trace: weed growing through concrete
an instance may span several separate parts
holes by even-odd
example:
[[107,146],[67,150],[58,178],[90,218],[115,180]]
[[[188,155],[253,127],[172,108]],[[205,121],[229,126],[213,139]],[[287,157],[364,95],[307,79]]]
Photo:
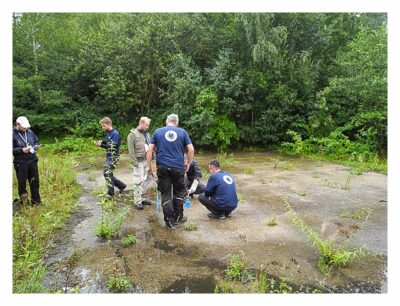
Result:
[[280,168],[284,170],[292,170],[294,166],[290,163],[285,160],[283,160],[279,157],[277,158],[271,158],[271,162],[272,161],[274,165],[274,169]]
[[130,234],[128,235],[122,239],[122,243],[124,246],[128,246],[136,243],[137,239],[135,235],[134,234]]
[[132,286],[129,280],[125,278],[121,277],[113,277],[109,279],[107,283],[107,287],[111,293],[121,293],[128,292],[129,290]]
[[107,283],[107,287],[110,292],[115,293],[121,293],[128,292],[132,287],[130,280],[126,277],[124,269],[120,266],[115,263],[114,263],[112,276],[108,279]]
[[268,220],[267,219],[266,225],[270,227],[274,227],[277,226],[277,222],[275,217],[272,218]]
[[244,167],[244,172],[247,174],[253,174],[255,170],[254,169],[253,167],[246,167],[245,169]]
[[352,260],[366,256],[365,255],[365,247],[361,247],[361,248],[350,251],[346,251],[339,247],[335,247],[333,241],[326,241],[322,239],[319,235],[308,226],[304,222],[293,209],[289,203],[287,197],[283,197],[283,205],[288,211],[293,223],[299,227],[301,232],[306,234],[313,243],[313,245],[316,245],[321,254],[316,265],[323,274],[330,275],[333,268],[346,266],[349,261]]
[[325,177],[323,181],[326,186],[337,189],[350,190],[350,184],[351,176],[350,174],[346,176],[345,181],[343,184],[339,182],[334,181],[330,181],[330,180],[326,178]]
[[237,196],[240,204],[243,204],[245,200],[243,196],[241,194],[237,193]]
[[79,260],[82,254],[78,253],[80,252],[75,251],[71,256],[64,260],[61,271],[60,271],[64,276],[64,283],[61,290],[65,293],[67,293],[71,290],[72,286],[71,279],[74,271],[78,265]]
[[232,255],[231,257],[229,266],[224,271],[228,279],[233,280],[240,280],[243,275],[245,271],[245,263],[236,255]]
[[103,210],[100,221],[97,224],[95,230],[95,234],[100,237],[110,240],[110,239],[118,236],[118,232],[121,226],[125,220],[127,213],[129,209],[124,210],[119,212],[114,212],[106,210]]
[[368,208],[363,208],[355,210],[350,210],[344,209],[346,210],[341,210],[339,214],[340,217],[353,219],[358,220],[362,220],[367,221],[370,215],[371,215],[372,209]]
[[196,231],[198,229],[197,225],[192,223],[193,224],[190,224],[186,225],[184,229],[187,231]]
[[242,233],[243,232],[239,232],[235,234],[235,237],[239,240],[245,241],[247,237],[246,234]]
[[245,265],[244,261],[240,259],[237,255],[232,255],[230,264],[225,271],[225,279],[219,281],[217,286],[214,289],[214,293],[242,293],[246,292],[253,293],[292,293],[293,291],[292,287],[287,282],[285,278],[270,277],[262,266],[259,271],[250,271]]

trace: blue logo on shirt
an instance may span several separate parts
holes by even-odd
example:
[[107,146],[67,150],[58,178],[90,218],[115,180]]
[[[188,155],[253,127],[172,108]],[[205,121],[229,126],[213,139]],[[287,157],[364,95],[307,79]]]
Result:
[[167,141],[172,142],[176,140],[177,138],[177,133],[175,131],[171,130],[167,131],[165,134],[165,138]]

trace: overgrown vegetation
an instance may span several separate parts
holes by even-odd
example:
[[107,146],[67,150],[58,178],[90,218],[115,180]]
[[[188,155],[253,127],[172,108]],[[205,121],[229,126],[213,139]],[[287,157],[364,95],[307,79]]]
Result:
[[216,160],[218,160],[222,168],[223,167],[228,167],[233,166],[236,162],[235,157],[234,159],[234,154],[232,153],[223,152],[219,152],[216,157]]
[[288,198],[283,198],[282,201],[283,205],[288,211],[289,215],[292,220],[294,224],[298,226],[301,232],[306,234],[307,236],[317,248],[320,253],[320,257],[319,257],[317,262],[317,266],[321,272],[329,276],[335,267],[341,267],[346,266],[348,262],[355,259],[364,257],[366,253],[365,251],[365,247],[361,247],[350,251],[343,250],[343,246],[335,246],[334,242],[330,240],[326,241],[319,236],[312,228],[305,224],[298,214],[294,211],[287,199]]
[[[44,292],[45,288],[42,282],[46,269],[42,257],[46,249],[51,246],[51,240],[57,229],[61,228],[76,204],[76,201],[81,190],[79,185],[75,182],[76,170],[76,160],[74,156],[70,155],[62,155],[62,156],[50,154],[49,150],[44,147],[39,152],[39,164],[40,190],[45,206],[24,207],[16,213],[13,219],[13,292],[18,293],[27,293]],[[16,185],[16,180],[14,175],[14,189],[13,193],[15,197],[17,196]]]
[[[27,115],[38,135],[67,136],[97,138],[104,134],[98,127],[98,120],[106,114],[111,117],[125,141],[130,128],[136,125],[140,116],[146,115],[152,118],[151,131],[162,125],[168,113],[179,113],[181,125],[186,128],[196,146],[221,152],[242,146],[263,147],[280,144],[288,140],[287,130],[299,140],[293,149],[297,155],[310,150],[315,154],[367,164],[367,168],[382,170],[387,150],[387,14],[382,13],[157,13],[14,13],[13,18],[13,116]],[[72,143],[66,143],[61,152],[70,152],[79,148]]]
[[332,132],[329,136],[321,138],[316,138],[314,137],[303,140],[299,134],[293,131],[289,131],[288,133],[292,138],[292,142],[284,142],[281,151],[304,156],[309,156],[316,159],[322,159],[340,163],[349,166],[353,174],[360,174],[364,171],[370,170],[385,173],[387,173],[387,162],[385,158],[381,158],[375,151],[375,147],[368,147],[369,140],[359,139],[352,141],[340,131]]

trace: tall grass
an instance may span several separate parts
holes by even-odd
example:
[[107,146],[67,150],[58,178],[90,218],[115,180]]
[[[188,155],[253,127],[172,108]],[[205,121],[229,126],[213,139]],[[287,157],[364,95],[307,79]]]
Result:
[[[46,269],[42,258],[46,249],[51,245],[51,240],[52,236],[57,229],[61,228],[72,210],[75,206],[77,198],[81,191],[80,187],[75,181],[76,171],[74,167],[76,163],[74,157],[70,155],[58,156],[43,148],[39,152],[39,165],[40,192],[42,199],[46,205],[30,207],[23,207],[17,212],[13,218],[13,293],[29,293],[44,292],[45,288],[42,282]],[[17,194],[16,190],[17,182],[14,174],[13,195]]]

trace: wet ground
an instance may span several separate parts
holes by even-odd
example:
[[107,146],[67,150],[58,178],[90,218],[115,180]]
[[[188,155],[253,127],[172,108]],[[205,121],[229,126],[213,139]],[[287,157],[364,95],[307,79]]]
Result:
[[[238,255],[244,262],[249,271],[266,271],[269,276],[278,279],[284,278],[293,288],[318,288],[324,292],[387,292],[387,176],[375,173],[364,173],[356,176],[346,167],[326,162],[298,159],[272,153],[236,153],[232,156],[226,156],[224,169],[232,174],[236,182],[240,202],[232,217],[225,220],[209,220],[205,209],[196,198],[192,200],[192,206],[184,211],[189,220],[172,232],[164,227],[162,212],[157,213],[153,204],[140,211],[132,208],[132,173],[127,156],[123,156],[115,175],[128,184],[128,191],[116,197],[120,207],[130,207],[127,218],[119,232],[119,237],[109,241],[95,236],[94,229],[100,218],[102,209],[96,191],[106,189],[101,168],[84,168],[76,179],[84,188],[76,210],[60,236],[56,240],[46,259],[49,271],[46,277],[46,284],[49,290],[75,292],[108,292],[107,281],[112,277],[129,279],[132,285],[129,292],[162,293],[212,293],[224,278],[224,270],[229,264],[232,255]],[[315,265],[320,253],[291,220],[287,210],[282,204],[284,197],[303,220],[303,221],[322,237],[349,250],[365,246],[367,251],[366,257],[350,262],[346,267],[338,268],[329,276],[322,274]],[[203,170],[207,169],[207,164],[215,155],[203,155],[195,156]],[[129,234],[134,234],[137,238],[136,244],[125,247],[120,240]],[[197,225],[197,230],[189,231],[184,228],[189,225]],[[267,221],[276,220],[276,226],[268,226]],[[246,286],[239,287],[239,292],[246,292]],[[154,190],[151,198],[155,200]]]

